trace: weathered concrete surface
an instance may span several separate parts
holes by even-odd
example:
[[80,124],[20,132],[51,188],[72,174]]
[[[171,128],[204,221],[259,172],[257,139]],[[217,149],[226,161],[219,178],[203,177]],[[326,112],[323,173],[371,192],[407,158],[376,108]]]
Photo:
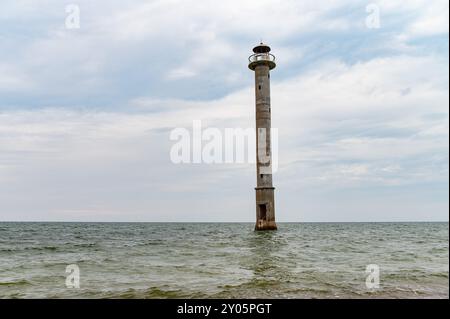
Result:
[[[270,65],[263,59],[260,61],[252,61],[250,68],[254,70],[255,74],[256,119],[256,132],[257,139],[256,143],[257,165],[257,187],[255,188],[256,194],[256,221],[255,230],[273,230],[277,229],[275,221],[274,188],[272,184],[272,167],[271,136],[270,132],[271,126],[270,82],[270,69],[274,68],[275,64],[272,60]],[[255,48],[253,52],[269,52],[270,48],[263,45]]]

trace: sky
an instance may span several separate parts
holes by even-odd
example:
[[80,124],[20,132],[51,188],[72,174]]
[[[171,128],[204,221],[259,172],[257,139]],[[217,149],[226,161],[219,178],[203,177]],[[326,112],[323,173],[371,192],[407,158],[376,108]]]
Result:
[[282,222],[448,221],[449,197],[449,4],[448,0],[380,1],[342,0],[225,1],[175,0],[151,1],[118,1],[2,0],[0,6],[0,221],[56,221],[253,222],[255,218],[255,163],[173,163],[169,154],[175,142],[170,139],[170,132],[178,127],[192,131],[193,121],[200,120],[204,128],[213,127],[218,129],[254,127],[254,74],[247,67],[252,48],[262,40],[271,46],[278,67],[271,71],[272,126],[278,130],[278,169],[274,175],[276,220]]

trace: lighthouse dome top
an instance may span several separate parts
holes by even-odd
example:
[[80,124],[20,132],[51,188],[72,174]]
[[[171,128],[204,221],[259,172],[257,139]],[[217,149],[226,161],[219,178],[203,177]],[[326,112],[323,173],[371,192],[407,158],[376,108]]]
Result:
[[249,63],[248,67],[252,70],[254,71],[258,65],[264,65],[269,66],[270,71],[271,70],[276,66],[275,60],[275,56],[273,54],[269,53],[272,49],[267,45],[261,42],[258,46],[254,47],[253,50],[254,53],[248,58],[249,62]]
[[271,51],[271,48],[267,45],[262,42],[261,43],[253,48],[253,52],[256,53],[267,53]]

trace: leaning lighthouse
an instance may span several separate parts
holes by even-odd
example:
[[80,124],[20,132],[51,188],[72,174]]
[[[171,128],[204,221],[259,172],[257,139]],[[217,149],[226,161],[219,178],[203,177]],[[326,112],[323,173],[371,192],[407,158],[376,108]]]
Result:
[[275,218],[274,191],[275,189],[272,184],[272,163],[271,140],[271,114],[270,91],[270,70],[275,69],[275,57],[270,53],[271,49],[268,45],[261,43],[253,49],[254,54],[249,57],[249,63],[248,67],[255,72],[256,121],[256,149],[257,187],[255,188],[256,194],[256,221],[255,230],[273,230],[277,229]]

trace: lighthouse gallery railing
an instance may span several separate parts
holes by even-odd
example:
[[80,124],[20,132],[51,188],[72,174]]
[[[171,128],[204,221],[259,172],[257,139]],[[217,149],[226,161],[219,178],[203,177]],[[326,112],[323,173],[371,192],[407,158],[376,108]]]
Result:
[[275,57],[273,54],[267,53],[256,53],[252,55],[251,54],[248,59],[251,64],[251,62],[264,61],[270,61],[274,62],[275,61]]

